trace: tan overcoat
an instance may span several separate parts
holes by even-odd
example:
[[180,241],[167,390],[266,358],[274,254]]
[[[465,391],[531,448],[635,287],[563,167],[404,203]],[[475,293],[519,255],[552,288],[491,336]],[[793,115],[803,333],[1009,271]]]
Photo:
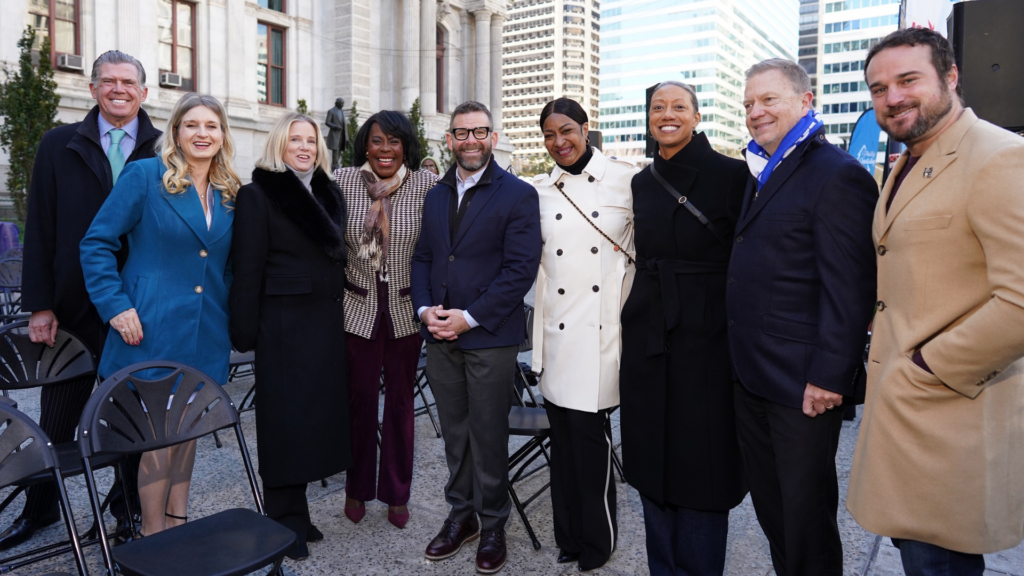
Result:
[[[920,541],[967,553],[989,553],[1015,546],[1024,538],[1024,215],[1024,139],[981,120],[969,109],[926,150],[905,180],[887,215],[885,208],[895,177],[886,182],[875,215],[873,234],[877,249],[879,302],[868,365],[867,396],[850,478],[847,508],[865,529],[877,534]],[[934,376],[913,363],[910,356],[919,348]],[[892,171],[897,175],[908,159],[905,152]]]

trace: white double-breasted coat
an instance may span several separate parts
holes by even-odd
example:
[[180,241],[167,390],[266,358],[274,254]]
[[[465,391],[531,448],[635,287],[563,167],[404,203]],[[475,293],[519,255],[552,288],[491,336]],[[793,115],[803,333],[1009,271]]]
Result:
[[[536,288],[533,336],[533,370],[542,373],[540,387],[544,397],[560,407],[589,412],[610,408],[619,405],[619,363],[621,348],[619,316],[633,279],[635,266],[627,264],[627,255],[634,254],[631,180],[637,169],[631,163],[606,157],[594,148],[593,156],[580,175],[572,175],[556,166],[550,174],[539,175],[533,182],[539,194],[543,248]],[[620,252],[584,219],[563,195],[562,190],[588,218],[621,247]]]

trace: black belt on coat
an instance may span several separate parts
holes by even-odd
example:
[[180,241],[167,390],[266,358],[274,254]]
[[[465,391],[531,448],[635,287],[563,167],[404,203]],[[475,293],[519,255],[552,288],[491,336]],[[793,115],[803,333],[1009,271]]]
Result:
[[665,334],[679,326],[681,315],[680,293],[676,276],[680,274],[725,274],[729,264],[722,262],[700,262],[654,258],[647,259],[638,257],[636,261],[637,271],[644,273],[651,279],[659,283],[660,290],[654,291],[650,307],[647,357],[653,357],[665,353]]

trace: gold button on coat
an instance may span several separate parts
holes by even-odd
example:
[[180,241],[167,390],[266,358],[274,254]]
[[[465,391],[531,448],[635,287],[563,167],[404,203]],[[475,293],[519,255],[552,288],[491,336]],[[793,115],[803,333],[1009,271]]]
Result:
[[204,258],[208,256],[208,252],[205,250],[200,250],[199,253],[200,256]]
[[203,291],[203,287],[201,286],[196,286],[195,289],[194,289],[197,294],[201,294]]

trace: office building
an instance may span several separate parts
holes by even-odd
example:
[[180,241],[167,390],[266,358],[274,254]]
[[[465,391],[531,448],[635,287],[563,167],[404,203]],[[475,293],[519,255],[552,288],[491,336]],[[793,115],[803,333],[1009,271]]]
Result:
[[631,0],[605,0],[602,4],[601,70],[600,81],[600,124],[606,153],[639,161],[644,158],[646,88],[666,80],[679,80],[693,85],[697,92],[702,120],[696,130],[704,132],[717,150],[736,156],[749,139],[742,102],[746,70],[755,62],[774,57],[797,60],[799,5],[795,0],[687,0],[676,2],[635,2]]
[[819,10],[819,0],[800,0],[799,33],[799,43],[798,62],[807,72],[810,77],[813,91],[815,95],[815,107],[817,103],[818,90],[817,85],[817,66],[820,31],[819,26],[820,19]]
[[[846,147],[857,121],[863,112],[874,107],[864,78],[864,61],[870,48],[891,32],[897,30],[899,22],[900,0],[853,0],[831,1],[822,0],[819,13],[821,30],[818,59],[818,107],[824,117],[830,142]],[[882,158],[882,148],[885,137],[884,133],[880,137],[879,162]]]
[[562,96],[573,98],[586,110],[594,129],[599,114],[600,14],[600,0],[516,0],[510,9],[504,27],[502,62],[504,121],[505,132],[515,148],[513,155],[514,162],[520,168],[546,158],[547,154],[538,122],[541,110],[547,102]]

